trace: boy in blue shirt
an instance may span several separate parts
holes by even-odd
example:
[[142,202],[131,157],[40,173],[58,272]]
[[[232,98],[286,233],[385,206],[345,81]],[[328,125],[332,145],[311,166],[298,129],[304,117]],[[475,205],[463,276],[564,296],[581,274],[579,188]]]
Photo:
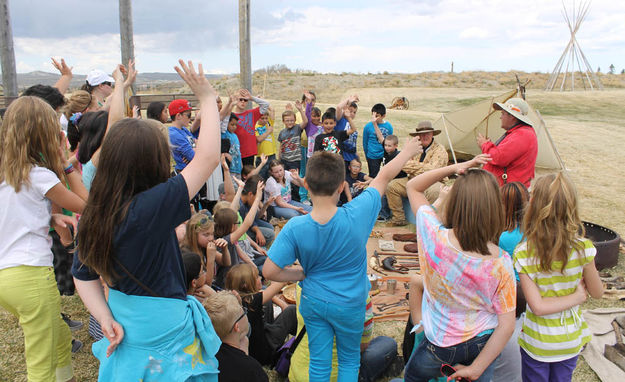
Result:
[[[304,181],[313,203],[313,210],[308,214],[290,219],[281,231],[269,251],[263,271],[265,278],[276,281],[299,281],[302,288],[300,312],[304,319],[308,334],[311,359],[309,371],[311,381],[327,381],[330,377],[333,341],[336,336],[339,366],[338,381],[357,381],[360,361],[360,341],[364,325],[365,306],[362,302],[366,300],[370,285],[367,276],[367,263],[366,244],[380,209],[381,198],[389,181],[399,172],[406,161],[421,151],[420,141],[413,138],[396,158],[383,168],[367,189],[357,198],[341,207],[336,206],[345,181],[344,162],[342,156],[327,152],[315,153],[309,160]],[[297,260],[301,265],[290,266]]]
[[226,131],[222,133],[221,138],[224,139],[228,139],[230,142],[230,147],[228,153],[230,161],[230,173],[234,176],[241,180],[242,160],[240,148],[240,143],[237,134],[234,133],[237,128],[237,124],[239,119],[235,113],[230,113],[230,119]]
[[363,147],[369,170],[369,176],[376,177],[379,171],[384,155],[384,150],[383,143],[386,136],[393,134],[393,128],[391,124],[384,120],[386,109],[383,104],[377,103],[372,108],[372,121],[366,124],[363,130]]

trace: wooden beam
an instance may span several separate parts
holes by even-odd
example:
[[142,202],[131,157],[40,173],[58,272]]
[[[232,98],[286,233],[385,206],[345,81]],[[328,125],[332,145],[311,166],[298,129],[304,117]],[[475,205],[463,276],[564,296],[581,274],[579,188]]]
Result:
[[[134,61],[134,50],[133,27],[132,13],[131,0],[119,0],[119,16],[120,28],[121,50],[122,64],[127,65],[130,59]],[[131,84],[132,95],[136,94],[135,84]]]
[[250,32],[250,0],[239,0],[239,41],[240,63],[240,76],[241,88],[248,89],[252,94],[252,82],[251,59]]
[[2,80],[5,100],[5,105],[9,104],[10,100],[14,99],[18,94],[17,78],[15,60],[15,56],[13,44],[12,30],[9,11],[8,0],[0,0],[0,51],[2,71]]

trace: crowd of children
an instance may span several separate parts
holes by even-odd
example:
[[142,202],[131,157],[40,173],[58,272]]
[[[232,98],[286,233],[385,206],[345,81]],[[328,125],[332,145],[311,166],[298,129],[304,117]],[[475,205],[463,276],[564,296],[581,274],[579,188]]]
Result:
[[[124,94],[137,75],[133,63],[118,65],[111,76],[97,70],[89,74],[84,90],[75,92],[60,115],[72,69],[54,60],[62,75],[56,87],[33,87],[10,105],[3,116],[0,140],[0,227],[6,238],[0,243],[0,305],[19,319],[24,335],[28,380],[72,380],[70,319],[60,313],[59,272],[73,255],[72,272],[76,289],[91,315],[90,331],[98,341],[91,349],[100,362],[100,380],[173,380],[268,381],[263,366],[272,366],[289,335],[304,336],[293,357],[290,378],[295,381],[367,381],[376,379],[397,357],[397,344],[388,337],[373,338],[366,244],[378,217],[391,214],[384,197],[388,182],[406,177],[403,164],[424,152],[418,133],[401,148],[383,104],[375,104],[361,134],[368,175],[358,155],[358,96],[352,95],[322,113],[313,92],[307,91],[281,114],[284,128],[277,132],[274,107],[242,88],[229,96],[225,106],[202,72],[202,67],[180,61],[176,70],[198,98],[200,108],[193,119],[193,106],[185,99],[148,105],[147,118],[123,118]],[[594,264],[595,249],[583,234],[574,185],[564,172],[536,179],[531,194],[520,182],[499,186],[492,174],[477,168],[491,160],[482,154],[467,162],[426,171],[406,182],[406,192],[415,217],[422,274],[411,279],[409,328],[415,345],[406,350],[405,381],[427,381],[441,376],[469,380],[570,381],[578,355],[590,335],[578,307],[588,296],[599,298],[604,291]],[[442,179],[458,175],[452,187],[442,187],[437,201],[430,205],[424,192]],[[296,282],[297,308],[277,296],[287,282]],[[271,217],[288,220],[276,237]],[[259,107],[247,109],[251,100]]]

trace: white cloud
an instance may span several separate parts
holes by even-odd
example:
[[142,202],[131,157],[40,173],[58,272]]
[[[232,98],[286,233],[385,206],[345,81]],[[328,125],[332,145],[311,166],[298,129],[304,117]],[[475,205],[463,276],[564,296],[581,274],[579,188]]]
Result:
[[489,37],[489,35],[488,31],[482,28],[478,27],[470,27],[460,32],[459,37],[461,39],[485,39],[483,38]]

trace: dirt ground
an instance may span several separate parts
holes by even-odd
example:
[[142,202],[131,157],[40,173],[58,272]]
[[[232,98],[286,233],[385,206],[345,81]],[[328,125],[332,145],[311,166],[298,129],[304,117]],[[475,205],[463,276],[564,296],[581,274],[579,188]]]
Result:
[[[530,88],[526,99],[542,114],[551,135],[566,167],[578,188],[582,218],[625,234],[625,184],[620,169],[625,161],[625,151],[621,149],[625,138],[625,109],[622,105],[625,94],[625,89],[611,89],[601,92],[545,92]],[[405,83],[398,80],[397,87],[370,87],[361,81],[356,86],[341,82],[329,90],[318,92],[318,106],[322,109],[336,105],[341,97],[354,93],[360,96],[360,109],[356,121],[360,131],[369,118],[369,110],[374,103],[381,102],[388,105],[395,96],[404,96],[409,99],[411,109],[407,111],[388,111],[386,119],[392,123],[401,140],[422,119],[436,119],[442,113],[460,108],[487,97],[502,93],[507,90],[499,84],[480,89],[465,87],[452,88],[440,87],[398,87]],[[26,381],[23,336],[16,319],[4,309],[0,309],[0,381]],[[90,354],[91,341],[86,330],[88,314],[77,296],[62,298],[63,311],[84,322],[86,327],[76,333],[76,337],[85,343],[85,347],[75,355],[73,364],[78,381],[97,381],[97,362]],[[276,109],[276,115],[280,115],[288,99],[294,101],[299,91],[292,88],[319,88],[322,83],[332,82],[323,76],[305,76],[306,81],[292,83],[289,91],[282,92],[274,85],[268,87],[267,95]],[[389,335],[401,342],[405,322],[389,322],[376,325],[375,335]],[[572,380],[587,382],[599,380],[581,358]],[[614,306],[625,307],[625,303],[605,300],[592,300],[583,305],[585,309]],[[621,251],[619,265],[610,272],[616,275],[625,275],[625,254]],[[236,86],[224,81],[222,89],[227,85],[233,90]],[[274,374],[270,372],[271,380],[278,380]],[[282,128],[281,122],[277,121],[278,131]],[[340,75],[332,78],[339,81]]]

